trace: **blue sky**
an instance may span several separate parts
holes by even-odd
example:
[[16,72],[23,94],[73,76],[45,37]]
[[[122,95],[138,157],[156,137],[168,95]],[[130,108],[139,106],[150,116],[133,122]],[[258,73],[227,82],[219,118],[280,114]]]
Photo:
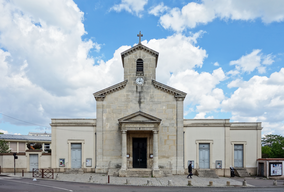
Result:
[[143,35],[141,43],[159,52],[159,58],[157,70],[157,81],[187,92],[184,109],[185,118],[206,118],[229,119],[236,122],[262,122],[263,129],[262,134],[284,134],[284,52],[283,48],[284,38],[284,1],[280,0],[210,0],[189,1],[133,0],[96,1],[86,0],[48,0],[44,1],[26,0],[0,0],[0,83],[0,131],[12,134],[27,134],[31,132],[51,131],[49,124],[52,118],[96,118],[95,102],[92,93],[124,80],[120,53],[138,43],[137,34],[141,31]]

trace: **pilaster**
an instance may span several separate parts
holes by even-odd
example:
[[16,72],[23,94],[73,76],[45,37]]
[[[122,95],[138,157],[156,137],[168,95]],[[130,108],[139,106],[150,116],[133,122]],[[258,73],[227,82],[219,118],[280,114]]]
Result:
[[184,97],[176,97],[176,104],[177,102],[176,109],[176,147],[176,174],[184,174],[183,155],[184,155],[183,152],[183,103]]
[[96,114],[97,118],[96,125],[96,162],[96,167],[95,172],[99,173],[103,173],[104,172],[103,165],[103,102],[104,98],[96,98],[97,103],[96,106]]

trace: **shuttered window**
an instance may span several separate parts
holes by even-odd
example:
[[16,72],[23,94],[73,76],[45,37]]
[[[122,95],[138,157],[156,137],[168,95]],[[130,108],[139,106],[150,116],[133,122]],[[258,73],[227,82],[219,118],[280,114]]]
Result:
[[19,142],[19,152],[25,152],[25,143],[21,142]]
[[17,152],[17,142],[10,142],[10,146],[11,152]]

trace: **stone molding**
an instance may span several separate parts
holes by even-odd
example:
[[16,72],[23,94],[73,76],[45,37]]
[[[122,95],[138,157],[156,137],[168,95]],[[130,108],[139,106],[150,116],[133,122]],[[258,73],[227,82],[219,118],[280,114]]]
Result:
[[187,93],[180,91],[171,87],[156,81],[157,80],[152,80],[152,82],[155,88],[159,89],[170,94],[174,95],[174,97],[178,100],[184,100],[185,96],[186,98]]
[[137,45],[121,53],[122,63],[124,68],[124,57],[133,53],[134,52],[136,52],[138,50],[143,50],[148,53],[149,53],[155,57],[156,57],[156,68],[157,66],[157,65],[159,53],[141,44],[137,44]]
[[249,123],[241,122],[237,122],[228,123],[230,122],[222,123],[219,122],[217,123],[209,122],[211,123],[206,123],[206,120],[204,119],[205,122],[197,122],[199,123],[193,122],[195,123],[188,122],[184,122],[184,127],[229,127],[231,131],[232,130],[262,130],[261,123],[257,122],[256,123],[252,123],[248,122]]
[[79,127],[77,126],[84,127],[88,126],[91,127],[96,127],[96,124],[92,123],[81,123],[83,122],[75,123],[71,123],[67,122],[65,123],[51,123],[50,125],[53,127],[62,127],[66,126],[71,127],[69,126],[74,127]]
[[[137,111],[139,112],[136,112],[126,116],[119,119],[118,118],[119,124],[119,126],[122,132],[125,131],[158,131],[159,125],[162,120],[149,114],[145,113],[141,111]],[[140,116],[144,118],[144,119],[139,120],[134,118],[138,116]]]
[[95,97],[96,101],[103,101],[106,96],[107,95],[120,90],[124,88],[126,85],[128,81],[129,80],[126,80],[124,81],[109,87],[97,92],[93,93],[94,97]]

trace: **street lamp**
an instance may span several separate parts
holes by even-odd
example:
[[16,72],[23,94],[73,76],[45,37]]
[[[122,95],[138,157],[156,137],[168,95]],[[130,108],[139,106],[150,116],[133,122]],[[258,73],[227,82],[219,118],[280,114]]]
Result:
[[15,168],[16,168],[15,164],[15,160],[19,158],[18,157],[15,152],[14,154],[13,152],[14,160],[14,176],[16,172]]

